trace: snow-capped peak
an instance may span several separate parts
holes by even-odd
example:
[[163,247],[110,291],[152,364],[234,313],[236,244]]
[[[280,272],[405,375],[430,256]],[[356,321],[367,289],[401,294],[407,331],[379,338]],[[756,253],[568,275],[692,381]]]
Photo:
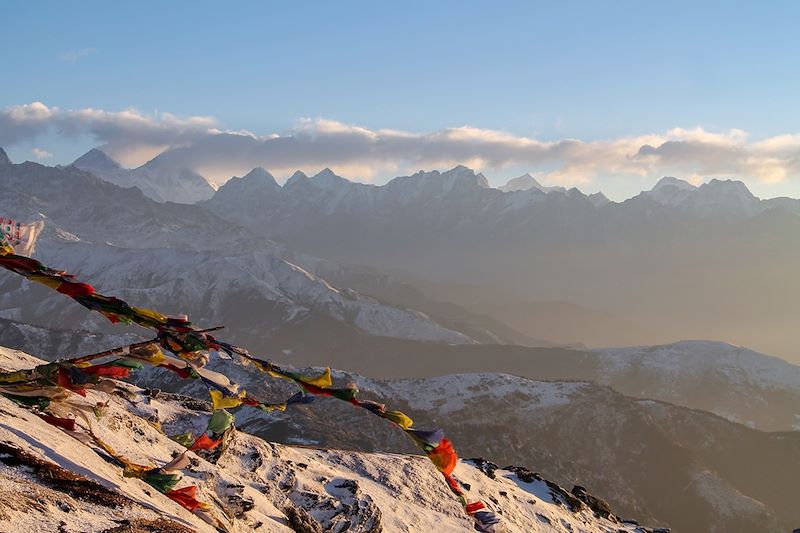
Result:
[[642,192],[639,196],[648,198],[657,203],[666,206],[676,206],[680,204],[697,191],[697,187],[684,180],[673,177],[662,177],[651,190]]
[[538,190],[542,190],[541,184],[532,176],[528,173],[512,179],[498,189],[504,192],[511,192],[528,190],[533,188]]
[[693,190],[697,188],[697,187],[686,181],[681,179],[669,176],[665,176],[660,179],[651,190],[650,192],[653,192],[665,189],[666,188],[675,188],[681,190]]
[[136,187],[146,196],[159,202],[193,203],[211,198],[216,190],[204,177],[190,169],[176,166],[169,158],[164,156],[165,152],[136,169],[126,169],[99,149],[92,149],[72,163],[77,168],[90,172],[101,179],[123,187]]
[[318,187],[326,190],[330,190],[342,186],[350,184],[349,180],[346,179],[337,175],[329,168],[325,168],[311,178],[311,183]]
[[259,166],[254,168],[244,176],[241,179],[246,180],[256,183],[262,183],[277,184],[273,176],[266,170],[262,167]]
[[396,197],[400,202],[405,203],[421,198],[446,197],[457,191],[473,191],[485,189],[490,189],[488,180],[481,174],[461,164],[447,171],[441,172],[436,170],[427,172],[422,170],[410,176],[397,177],[390,181],[387,185],[382,187],[385,192]]
[[649,191],[641,192],[641,197],[648,198],[663,206],[677,207],[701,216],[720,215],[725,217],[746,216],[753,216],[762,210],[759,199],[754,196],[742,181],[714,179],[698,187],[687,182],[673,177],[664,177]]
[[116,172],[122,168],[120,164],[101,150],[97,148],[93,148],[75,160],[72,164],[80,169],[92,172]]
[[715,192],[717,194],[725,194],[748,199],[755,198],[745,184],[741,181],[728,179],[722,180],[715,178],[702,185],[699,189],[704,189]]
[[462,165],[458,165],[452,169],[440,175],[445,178],[448,183],[452,183],[452,185],[459,184],[476,185],[482,188],[490,188],[487,178],[483,174],[479,173],[476,174],[474,170]]
[[310,178],[303,172],[299,170],[295,172],[291,176],[285,183],[284,187],[292,187],[298,184],[307,182]]
[[504,185],[498,188],[500,190],[504,192],[508,192],[525,191],[533,189],[546,193],[554,191],[564,192],[565,188],[558,186],[543,186],[532,176],[528,173],[510,180]]
[[269,193],[270,191],[279,190],[279,186],[272,175],[262,167],[255,167],[243,177],[234,177],[222,186],[216,193],[219,198],[233,198],[237,201],[246,201],[253,198],[254,195],[258,196],[261,193]]

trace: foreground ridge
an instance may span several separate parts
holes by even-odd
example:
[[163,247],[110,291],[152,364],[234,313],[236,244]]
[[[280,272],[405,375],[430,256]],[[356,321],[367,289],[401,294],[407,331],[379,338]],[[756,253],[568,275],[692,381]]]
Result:
[[[46,422],[24,407],[2,396],[0,400],[4,420],[0,425],[0,491],[7,504],[0,513],[0,531],[28,531],[33,522],[39,531],[99,532],[128,531],[138,526],[144,531],[215,531],[319,532],[472,531],[475,526],[441,483],[427,459],[417,456],[294,447],[271,443],[242,432],[233,432],[225,452],[215,462],[202,451],[189,451],[166,435],[203,431],[212,412],[211,403],[115,381],[119,391],[88,390],[86,396],[75,396],[75,407],[92,413],[89,417],[75,417],[75,431],[63,430]],[[526,474],[526,469],[496,469],[490,479],[485,466],[474,459],[457,462],[454,472],[467,491],[490,503],[503,518],[501,531],[516,533],[565,531],[615,533],[619,531],[644,533],[650,530],[600,514],[588,505],[576,505],[559,486]],[[183,470],[184,478],[195,485],[198,500],[208,502],[219,523],[211,526],[177,502],[164,498],[142,479],[123,476],[119,467],[93,442],[84,443],[75,438],[90,430],[129,462],[162,465],[171,458],[185,454],[189,463]],[[0,347],[0,369],[9,373],[47,363],[21,352]],[[97,417],[91,412],[102,403],[101,416]]]

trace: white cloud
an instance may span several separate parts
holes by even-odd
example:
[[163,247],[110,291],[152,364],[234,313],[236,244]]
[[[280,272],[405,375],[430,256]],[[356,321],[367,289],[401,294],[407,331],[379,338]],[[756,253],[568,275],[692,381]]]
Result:
[[790,133],[752,141],[744,130],[708,131],[702,128],[675,128],[664,132],[594,141],[567,139],[547,142],[499,131],[464,126],[423,133],[388,129],[371,129],[327,119],[302,119],[289,131],[261,136],[249,132],[224,130],[213,118],[201,116],[181,117],[166,113],[147,115],[133,109],[117,112],[95,109],[63,110],[37,102],[0,110],[0,145],[29,141],[47,133],[76,138],[89,135],[123,163],[137,164],[163,150],[162,163],[191,168],[219,182],[234,174],[241,175],[254,166],[263,166],[278,175],[287,175],[298,168],[311,172],[328,166],[346,176],[367,181],[423,168],[439,168],[463,164],[485,171],[514,167],[540,173],[548,184],[574,185],[591,183],[601,177],[641,179],[669,174],[700,179],[714,176],[758,180],[767,184],[800,178],[800,134]]
[[111,155],[124,159],[131,153],[158,153],[167,148],[181,146],[218,132],[213,118],[200,116],[180,117],[167,113],[145,115],[134,109],[114,112],[91,108],[75,110],[62,110],[57,107],[50,107],[40,101],[28,104],[12,106],[0,112],[0,146],[31,140],[47,133],[54,133],[62,137],[73,138],[88,135],[96,139]]
[[42,160],[52,158],[52,154],[49,152],[43,149],[36,147],[34,147],[31,151],[34,156],[37,160]]
[[79,60],[94,54],[98,51],[92,47],[85,47],[87,48],[73,49],[67,50],[62,52],[58,54],[58,58],[62,61],[69,63],[75,63]]

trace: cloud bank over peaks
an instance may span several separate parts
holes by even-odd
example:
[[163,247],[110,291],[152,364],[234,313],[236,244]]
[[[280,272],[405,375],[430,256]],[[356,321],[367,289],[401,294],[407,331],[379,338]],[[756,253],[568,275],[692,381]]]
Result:
[[298,168],[312,173],[328,166],[340,174],[369,182],[424,168],[443,168],[461,164],[480,170],[523,168],[537,172],[544,184],[570,186],[600,183],[605,179],[656,178],[665,175],[680,175],[698,183],[714,176],[777,184],[800,178],[800,134],[790,133],[752,141],[746,132],[736,129],[714,132],[699,128],[690,129],[676,128],[664,132],[602,140],[562,139],[548,142],[495,130],[466,126],[422,132],[367,128],[328,119],[301,119],[287,131],[260,136],[250,132],[223,129],[213,117],[199,116],[180,117],[169,113],[144,114],[132,109],[116,112],[92,108],[64,110],[38,102],[8,107],[0,112],[0,146],[32,141],[46,133],[69,138],[92,137],[105,151],[128,166],[140,164],[159,152],[159,164],[192,169],[218,183],[261,165],[277,175],[289,175]]
[[33,140],[41,136],[52,134],[69,139],[74,139],[88,135],[104,145],[104,151],[127,164],[131,154],[156,154],[169,148],[188,144],[206,136],[218,133],[213,118],[200,116],[180,117],[167,113],[160,113],[149,116],[132,109],[116,112],[93,108],[86,108],[75,110],[63,110],[57,107],[50,107],[40,102],[12,106],[0,111],[0,145],[8,145]]

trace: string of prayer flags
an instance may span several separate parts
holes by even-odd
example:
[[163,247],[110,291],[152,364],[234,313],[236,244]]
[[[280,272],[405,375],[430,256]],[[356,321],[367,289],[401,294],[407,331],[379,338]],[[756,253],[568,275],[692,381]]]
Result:
[[[450,489],[461,501],[467,514],[474,518],[476,530],[492,533],[499,517],[484,510],[481,502],[468,503],[458,483],[452,476],[458,457],[452,445],[440,431],[421,431],[412,429],[413,420],[400,411],[387,411],[384,405],[367,400],[359,401],[357,387],[333,388],[329,367],[320,376],[308,376],[251,356],[247,350],[217,339],[206,330],[195,328],[186,316],[172,317],[150,310],[132,306],[120,299],[99,294],[91,285],[77,281],[66,272],[54,270],[21,253],[33,248],[22,245],[24,225],[8,225],[2,232],[0,244],[0,266],[68,296],[90,310],[100,312],[112,322],[134,323],[154,331],[157,343],[179,359],[149,354],[147,358],[185,378],[201,379],[208,386],[215,410],[212,420],[219,412],[231,417],[228,426],[221,435],[210,429],[193,442],[190,448],[202,452],[221,453],[219,438],[232,436],[232,416],[223,409],[245,404],[267,411],[285,408],[292,399],[282,404],[264,404],[242,392],[224,375],[204,369],[211,351],[231,357],[238,356],[241,362],[250,364],[271,376],[289,380],[295,383],[308,395],[333,397],[364,409],[398,426],[420,447],[442,474]],[[45,379],[49,387],[55,385],[85,396],[86,387],[98,383],[102,376],[126,377],[131,368],[117,362],[92,366],[56,365]],[[201,512],[202,508],[193,504],[194,491],[187,488],[174,497]],[[24,396],[26,391],[39,378],[34,377],[17,390],[1,391]],[[18,377],[0,376],[0,388],[9,386],[3,380]],[[33,230],[24,235],[34,235]]]
[[113,459],[123,467],[123,475],[140,479],[155,489],[212,525],[221,526],[218,521],[206,513],[200,515],[197,511],[208,511],[211,507],[206,503],[198,501],[196,496],[197,486],[191,485],[178,489],[174,489],[181,480],[180,474],[174,473],[189,466],[190,461],[185,452],[181,453],[172,460],[161,467],[152,468],[130,462],[98,437],[90,429],[90,435],[93,441],[105,451]]

